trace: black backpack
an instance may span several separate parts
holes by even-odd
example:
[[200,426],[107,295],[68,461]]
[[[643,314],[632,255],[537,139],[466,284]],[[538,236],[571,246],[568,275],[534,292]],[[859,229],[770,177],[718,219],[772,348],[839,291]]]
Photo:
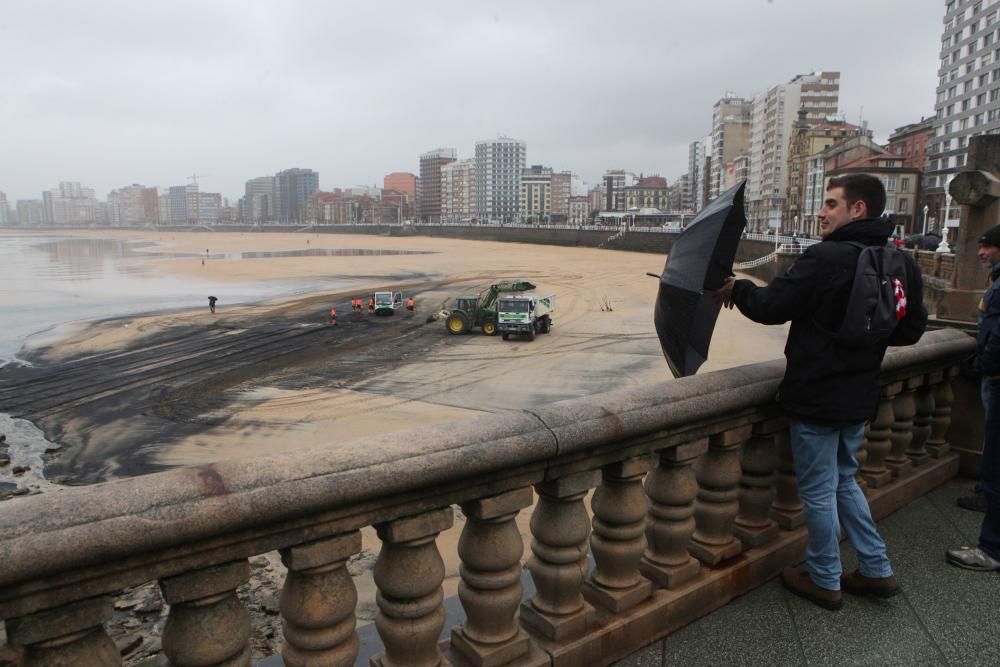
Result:
[[853,283],[843,321],[836,331],[828,332],[840,343],[856,346],[865,346],[888,341],[901,319],[905,316],[908,296],[907,285],[906,259],[895,246],[872,246],[852,241],[847,243],[860,250]]

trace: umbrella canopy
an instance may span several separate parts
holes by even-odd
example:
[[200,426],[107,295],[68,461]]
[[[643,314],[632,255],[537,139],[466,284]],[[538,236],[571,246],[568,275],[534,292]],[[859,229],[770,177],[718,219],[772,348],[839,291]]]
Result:
[[693,375],[706,360],[713,331],[721,306],[714,302],[713,293],[731,275],[738,245],[746,224],[743,181],[711,202],[688,224],[671,249],[662,275],[654,313],[654,322],[666,360],[675,377]]

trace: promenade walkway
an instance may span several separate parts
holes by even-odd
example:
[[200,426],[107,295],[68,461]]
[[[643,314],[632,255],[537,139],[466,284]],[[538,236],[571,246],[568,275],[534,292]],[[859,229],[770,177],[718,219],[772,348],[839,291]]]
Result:
[[[879,525],[904,593],[887,601],[847,596],[840,612],[827,612],[787,592],[776,579],[615,665],[619,667],[651,667],[713,665],[923,665],[1000,666],[1000,573],[974,573],[950,566],[944,562],[944,550],[960,545],[975,545],[982,515],[957,508],[954,499],[969,492],[974,483],[959,477],[885,518]],[[854,552],[846,543],[842,550],[847,568],[855,566]]]

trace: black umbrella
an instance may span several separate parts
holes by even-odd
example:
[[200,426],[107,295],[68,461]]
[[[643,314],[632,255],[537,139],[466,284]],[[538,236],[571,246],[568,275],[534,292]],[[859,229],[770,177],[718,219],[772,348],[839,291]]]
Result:
[[740,239],[746,224],[743,181],[707,205],[686,227],[671,248],[660,283],[654,314],[654,322],[666,360],[675,377],[693,375],[706,360],[713,331],[721,306],[714,302],[713,294],[732,273],[732,267]]

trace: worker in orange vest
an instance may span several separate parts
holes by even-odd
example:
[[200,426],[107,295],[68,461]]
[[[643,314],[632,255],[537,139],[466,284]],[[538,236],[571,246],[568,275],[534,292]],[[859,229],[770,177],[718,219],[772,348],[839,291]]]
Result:
[[352,297],[351,302],[352,312],[357,312],[358,310],[358,299]]
[[369,313],[374,313],[375,309],[375,301],[374,297],[369,298],[368,310],[369,308]]
[[334,308],[333,306],[330,311],[330,321],[331,325],[336,326],[337,322],[336,319],[337,315],[335,306]]
[[407,299],[406,305],[406,309],[410,311],[414,311],[415,307],[414,300],[412,296]]

